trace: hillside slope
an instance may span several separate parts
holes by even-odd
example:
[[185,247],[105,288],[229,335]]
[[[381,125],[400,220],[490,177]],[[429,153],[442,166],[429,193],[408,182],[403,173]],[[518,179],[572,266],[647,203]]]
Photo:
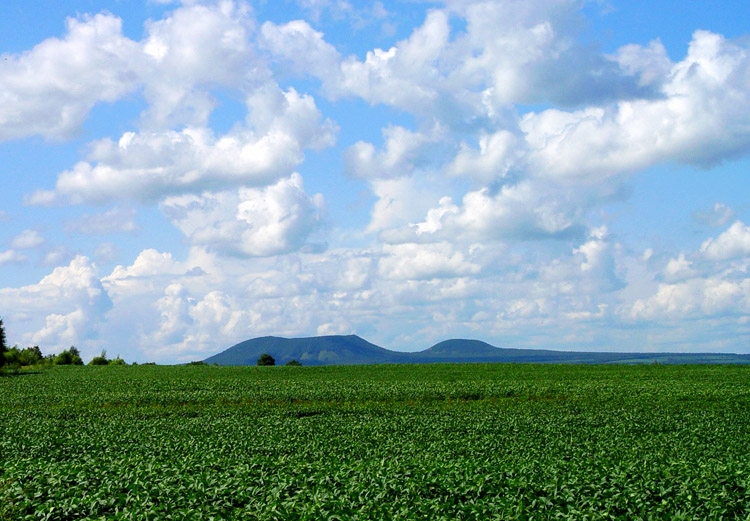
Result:
[[239,343],[220,353],[206,359],[205,363],[223,365],[255,365],[262,354],[267,353],[274,357],[278,366],[294,359],[305,365],[343,365],[399,363],[463,363],[470,362],[493,363],[497,362],[516,363],[629,364],[659,363],[664,364],[750,364],[750,355],[695,353],[582,352],[533,349],[499,348],[482,341],[467,339],[452,339],[440,342],[425,350],[417,352],[400,352],[388,350],[373,344],[355,335],[331,335],[327,336],[300,338],[286,338],[271,336],[256,338]]
[[220,353],[206,359],[205,363],[223,365],[255,365],[259,357],[264,353],[270,354],[276,361],[276,365],[282,365],[293,359],[305,365],[342,365],[396,363],[407,362],[405,354],[387,350],[371,343],[355,335],[333,335],[327,336],[300,338],[286,338],[271,336],[256,338],[239,343]]

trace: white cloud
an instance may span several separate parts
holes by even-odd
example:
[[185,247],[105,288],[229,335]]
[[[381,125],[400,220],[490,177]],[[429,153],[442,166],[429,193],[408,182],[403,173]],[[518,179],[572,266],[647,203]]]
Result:
[[11,249],[0,253],[0,266],[13,263],[18,264],[25,262],[27,259],[27,257],[20,253],[16,251]]
[[405,280],[414,280],[461,276],[477,274],[480,270],[480,266],[465,257],[461,251],[456,251],[452,244],[446,243],[438,243],[429,245],[411,244],[387,245],[384,248],[384,257],[380,259],[378,269],[381,276],[386,279]]
[[211,5],[186,5],[176,10],[167,18],[146,23],[148,36],[142,43],[143,58],[148,72],[143,76],[144,95],[149,104],[144,120],[150,127],[163,128],[178,125],[205,126],[215,103],[209,89],[219,86],[243,90],[265,82],[269,79],[269,74],[253,49],[250,38],[254,30],[254,23],[245,2],[221,1]]
[[565,112],[555,109],[525,115],[521,124],[529,146],[529,168],[534,175],[562,182],[592,183],[612,175],[645,167],[660,161],[674,160],[707,166],[750,149],[750,132],[746,129],[750,111],[743,109],[750,106],[750,49],[710,32],[696,31],[686,58],[673,66],[659,98],[622,101],[611,107],[593,107],[574,112]]
[[352,176],[365,179],[388,178],[396,178],[409,175],[421,166],[425,166],[430,163],[430,159],[436,155],[435,147],[428,146],[440,141],[444,130],[437,126],[425,132],[413,132],[399,126],[393,126],[383,129],[383,136],[385,141],[384,150],[377,151],[371,143],[360,141],[349,147],[345,153],[346,169]]
[[[336,128],[330,121],[323,121],[311,96],[298,94],[293,88],[283,93],[273,84],[252,93],[247,100],[251,109],[248,117],[253,129],[237,129],[219,137],[209,128],[188,127],[181,131],[126,133],[116,142],[106,139],[93,143],[88,162],[81,162],[58,176],[55,192],[56,197],[76,203],[99,202],[129,198],[144,201],[153,201],[169,195],[248,184],[264,185],[290,174],[295,166],[302,161],[304,148],[319,148],[333,144]],[[41,192],[41,202],[48,202],[48,192]],[[30,202],[37,202],[33,195]]]
[[122,21],[108,13],[76,19],[70,18],[66,21],[67,32],[63,39],[51,38],[40,43],[31,50],[19,55],[4,55],[0,63],[0,141],[38,134],[49,138],[60,139],[70,137],[81,125],[91,108],[98,102],[114,102],[138,87],[138,44],[122,36]]
[[48,275],[41,279],[39,283],[18,288],[6,288],[0,290],[0,307],[10,310],[9,321],[30,322],[31,326],[23,336],[24,341],[48,348],[58,348],[96,337],[105,315],[112,307],[112,302],[97,276],[95,267],[87,257],[77,256],[68,265],[56,268]]
[[669,282],[674,282],[693,277],[699,273],[692,267],[692,262],[686,258],[684,253],[680,253],[678,257],[670,259],[665,268],[664,269],[664,278]]
[[453,203],[450,197],[442,197],[438,207],[429,210],[424,221],[410,224],[406,227],[391,229],[380,235],[387,242],[426,242],[446,240],[455,241],[478,241],[512,239],[528,239],[581,234],[576,222],[581,212],[581,204],[576,204],[580,194],[567,193],[551,190],[540,183],[522,182],[516,185],[506,185],[494,194],[489,188],[466,192],[460,206]]
[[172,276],[184,273],[185,269],[181,264],[174,260],[171,254],[167,253],[161,253],[153,249],[148,249],[142,251],[130,266],[119,265],[114,268],[111,274],[103,278],[102,281],[109,291],[117,292],[118,288],[122,288],[148,279],[153,277]]
[[206,193],[200,196],[187,196],[167,198],[161,206],[165,213],[193,244],[205,246],[213,250],[241,256],[266,256],[283,254],[298,250],[306,244],[309,237],[323,222],[324,200],[319,194],[311,197],[305,193],[301,176],[295,173],[289,177],[263,189],[242,188],[235,192]]
[[270,74],[253,49],[252,39],[254,23],[244,2],[221,1],[211,5],[183,5],[161,20],[147,22],[146,27],[147,37],[139,43],[122,35],[122,20],[107,13],[67,19],[67,32],[63,39],[50,38],[21,55],[4,55],[0,63],[0,141],[37,134],[54,139],[68,139],[79,129],[92,107],[101,102],[115,102],[141,88],[148,105],[142,120],[152,130],[178,125],[204,126],[216,103],[210,92],[212,88],[223,87],[244,91],[268,81]]
[[674,284],[660,284],[656,294],[646,299],[639,299],[628,310],[629,318],[642,320],[679,319],[694,317],[702,318],[720,315],[747,315],[750,311],[750,279],[734,282],[717,278],[697,278]]
[[725,231],[717,237],[708,239],[701,245],[701,252],[707,259],[715,261],[725,260],[745,256],[750,256],[750,227],[745,225],[740,221],[736,221]]
[[405,225],[410,221],[418,219],[426,213],[433,201],[439,199],[436,183],[413,177],[403,177],[394,179],[372,179],[371,184],[371,189],[378,198],[372,210],[371,220],[367,228],[367,232],[377,232]]
[[45,266],[58,266],[69,263],[74,258],[74,254],[64,245],[59,245],[51,248],[46,252],[42,260],[42,264]]
[[25,230],[12,239],[11,245],[13,249],[32,249],[41,246],[45,241],[43,237],[35,230]]
[[480,184],[486,186],[496,181],[507,177],[512,170],[519,169],[524,145],[514,134],[506,130],[501,130],[491,134],[482,133],[478,139],[479,150],[471,148],[466,142],[462,143],[459,151],[447,169],[448,175],[470,177]]
[[277,58],[282,60],[291,71],[301,75],[309,75],[323,78],[331,74],[337,74],[336,69],[341,58],[335,47],[325,41],[323,33],[315,30],[306,22],[302,20],[295,20],[282,25],[277,25],[271,22],[265,22],[261,27],[261,45],[272,51]]

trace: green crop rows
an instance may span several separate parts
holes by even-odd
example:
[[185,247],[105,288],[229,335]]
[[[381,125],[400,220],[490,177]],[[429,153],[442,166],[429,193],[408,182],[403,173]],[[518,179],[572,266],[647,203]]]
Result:
[[566,366],[452,365],[271,368],[183,367],[59,367],[37,373],[0,376],[0,520],[138,519],[446,519],[750,519],[750,366]]

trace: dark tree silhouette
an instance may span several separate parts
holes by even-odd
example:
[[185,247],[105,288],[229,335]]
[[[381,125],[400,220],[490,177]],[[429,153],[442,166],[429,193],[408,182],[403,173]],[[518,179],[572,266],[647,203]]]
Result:
[[0,368],[5,364],[5,353],[7,350],[6,338],[4,325],[1,317],[0,320]]
[[260,366],[274,366],[275,364],[275,359],[270,355],[266,353],[263,353],[259,358],[257,361],[257,365]]

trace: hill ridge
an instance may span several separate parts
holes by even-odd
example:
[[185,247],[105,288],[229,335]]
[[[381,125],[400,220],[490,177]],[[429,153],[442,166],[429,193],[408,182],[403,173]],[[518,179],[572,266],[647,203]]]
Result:
[[602,363],[614,363],[635,364],[654,363],[673,364],[677,363],[720,364],[750,364],[750,355],[719,353],[670,353],[567,351],[498,347],[478,339],[449,339],[441,341],[424,350],[413,352],[394,351],[376,345],[355,334],[343,335],[328,335],[291,338],[271,335],[245,340],[205,359],[205,363],[223,365],[255,365],[261,354],[266,353],[274,357],[278,366],[294,359],[305,365],[343,365],[405,363],[455,363],[478,362],[551,363],[583,364]]

